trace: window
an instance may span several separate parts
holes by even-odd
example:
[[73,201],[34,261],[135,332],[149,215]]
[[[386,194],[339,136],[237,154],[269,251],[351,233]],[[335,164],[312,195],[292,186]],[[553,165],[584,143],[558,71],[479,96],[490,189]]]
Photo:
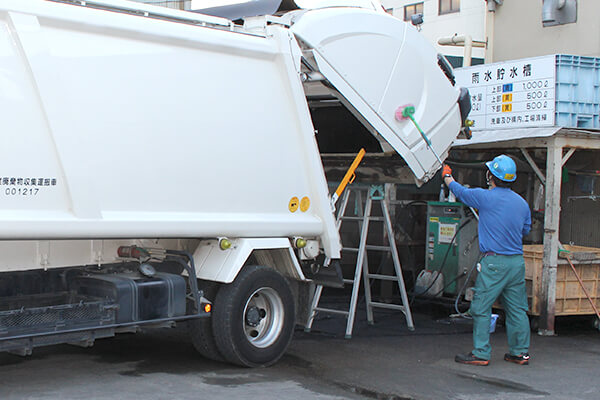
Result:
[[423,14],[423,2],[419,3],[418,3],[410,5],[406,5],[404,8],[404,21],[409,21],[411,20],[411,16],[417,14]]
[[439,0],[439,15],[452,13],[459,12],[460,10],[460,0]]

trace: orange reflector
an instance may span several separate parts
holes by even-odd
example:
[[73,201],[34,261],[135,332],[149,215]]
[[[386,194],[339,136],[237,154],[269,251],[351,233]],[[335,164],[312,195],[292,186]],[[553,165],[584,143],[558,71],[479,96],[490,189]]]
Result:
[[210,304],[205,304],[204,306],[204,310],[206,313],[210,313],[212,308],[212,305]]

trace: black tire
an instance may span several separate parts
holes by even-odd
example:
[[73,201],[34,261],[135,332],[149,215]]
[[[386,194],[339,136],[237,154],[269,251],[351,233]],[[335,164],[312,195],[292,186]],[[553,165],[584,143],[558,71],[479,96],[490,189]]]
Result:
[[[213,361],[224,362],[225,360],[217,348],[213,332],[213,317],[211,317],[189,320],[188,323],[188,328],[194,348],[204,357]],[[204,297],[214,302],[220,286],[214,282],[198,282],[199,287],[204,293]]]
[[289,284],[283,276],[271,268],[263,266],[246,266],[232,283],[221,287],[217,296],[213,313],[213,331],[218,349],[225,359],[231,363],[247,367],[269,366],[278,361],[285,352],[292,338],[295,324],[295,303]]

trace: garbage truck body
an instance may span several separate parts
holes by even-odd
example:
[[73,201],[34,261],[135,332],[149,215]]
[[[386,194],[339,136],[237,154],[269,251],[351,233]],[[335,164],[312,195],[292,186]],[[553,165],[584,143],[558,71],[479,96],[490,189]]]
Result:
[[415,116],[438,153],[444,155],[464,123],[465,113],[459,105],[459,94],[438,63],[436,52],[413,28],[375,8],[341,7],[293,11],[283,15],[248,18],[243,26],[221,18],[121,1],[4,0],[0,2],[0,105],[2,136],[0,159],[0,350],[26,355],[35,347],[65,342],[89,347],[96,339],[145,326],[168,326],[187,319],[194,346],[206,357],[247,366],[271,365],[281,357],[290,341],[295,323],[305,316],[310,282],[303,273],[302,263],[321,258],[326,266],[340,259],[341,246],[303,84],[314,79],[322,82],[376,135],[385,151],[397,151],[412,169],[417,182],[427,181],[440,166],[414,126],[396,116],[398,106],[415,105]]

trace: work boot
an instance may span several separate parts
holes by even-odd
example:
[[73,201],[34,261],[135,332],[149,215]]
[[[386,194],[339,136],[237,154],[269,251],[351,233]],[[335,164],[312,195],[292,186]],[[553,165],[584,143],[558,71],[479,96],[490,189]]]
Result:
[[471,352],[467,354],[459,354],[455,356],[455,362],[466,364],[483,366],[487,366],[489,364],[489,360],[482,359],[475,356]]
[[504,356],[504,360],[506,361],[515,363],[521,365],[527,365],[529,364],[530,356],[528,353],[525,353],[517,356],[506,353]]

